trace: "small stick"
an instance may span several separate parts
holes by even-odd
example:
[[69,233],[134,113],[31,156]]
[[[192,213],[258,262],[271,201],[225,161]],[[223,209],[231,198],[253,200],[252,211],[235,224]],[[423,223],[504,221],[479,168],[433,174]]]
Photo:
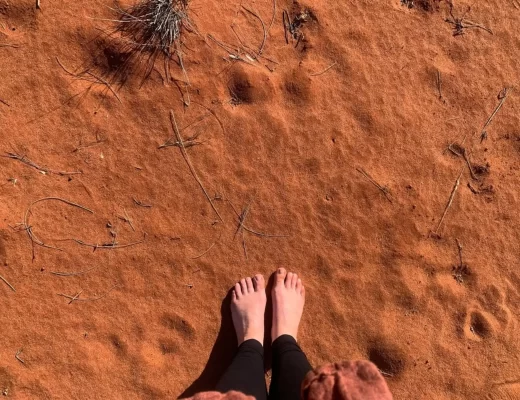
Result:
[[80,76],[68,70],[62,63],[59,59],[60,58],[56,57],[56,61],[65,72],[75,78],[89,81],[89,82],[102,84],[106,86],[108,90],[110,90],[114,95],[116,97],[120,104],[122,104],[122,102],[119,96],[108,82],[102,78],[96,75],[89,71],[84,71],[83,73],[88,75],[93,78],[94,78],[94,81],[91,80]]
[[121,105],[122,103],[122,102],[119,96],[108,82],[102,78],[95,75],[89,71],[86,71],[86,73],[99,81],[103,84],[112,92],[119,102]]
[[390,197],[389,196],[389,192],[387,188],[382,186],[378,183],[365,171],[361,168],[356,168],[356,170],[360,173],[381,191],[389,202],[392,203],[392,201]]
[[337,62],[334,62],[329,66],[323,70],[323,71],[311,74],[310,76],[317,76],[321,75],[325,73],[335,66],[336,64],[337,66]]
[[243,230],[260,237],[271,238],[286,238],[290,236],[288,235],[274,235],[266,234],[259,232],[253,230],[245,226],[242,226]]
[[491,29],[484,26],[480,24],[474,23],[468,20],[466,20],[467,22],[467,24],[463,24],[462,28],[479,28],[484,30],[493,35],[493,31]]
[[222,235],[222,232],[221,232],[217,240],[211,244],[209,248],[204,251],[204,252],[197,256],[191,258],[194,259],[198,259],[202,257],[208,253],[220,240]]
[[77,244],[93,248],[94,250],[99,249],[118,249],[125,248],[133,246],[140,244],[144,242],[146,238],[146,234],[145,232],[143,239],[139,241],[134,242],[120,245],[114,242],[112,243],[98,244],[94,244],[88,243],[78,239],[68,239],[66,240],[71,240],[77,243]]
[[441,74],[439,70],[437,70],[436,73],[436,79],[437,87],[439,95],[439,99],[441,99],[441,101],[443,97],[442,94],[442,85]]
[[462,154],[469,169],[471,176],[474,180],[479,180],[477,176],[475,174],[471,165],[470,160],[469,162],[469,157],[466,150],[465,148]]
[[0,280],[1,280],[9,286],[13,292],[16,292],[15,288],[2,276],[0,274]]
[[242,240],[242,244],[244,252],[245,257],[247,260],[247,247],[246,245],[244,231],[241,229],[244,227],[244,223],[247,216],[251,207],[252,199],[243,210],[239,217],[239,224],[236,231],[235,232],[234,238],[235,240],[237,234],[240,232]]
[[284,33],[286,44],[289,44],[288,35],[288,27],[290,28],[291,26],[290,19],[286,10],[284,10],[282,16],[283,23],[284,29]]
[[224,221],[217,209],[208,193],[204,187],[197,174],[192,164],[188,154],[184,145],[184,143],[178,128],[173,110],[170,110],[170,118],[173,129],[178,141],[180,150],[183,157],[189,168],[192,175],[197,182],[210,204],[212,208],[222,223]]
[[104,298],[119,285],[114,285],[114,286],[107,291],[107,292],[100,296],[92,298],[88,298],[84,299],[79,298],[79,294],[83,292],[83,291],[80,292],[74,296],[72,296],[60,293],[56,294],[59,296],[67,298],[71,301],[67,304],[71,304],[72,301],[85,302],[92,301],[96,301]]
[[96,141],[94,142],[88,143],[84,145],[81,144],[81,140],[78,146],[72,152],[74,153],[84,149],[87,148],[95,146],[105,142],[107,140],[105,139],[101,139],[98,135],[98,133],[96,133]]
[[1,103],[7,106],[7,107],[11,107],[10,104],[5,101],[1,99],[0,98],[0,103]]
[[62,251],[62,249],[53,246],[47,245],[42,241],[33,233],[32,228],[29,224],[29,217],[31,209],[34,205],[40,202],[52,200],[59,201],[71,206],[79,208],[92,214],[95,212],[85,207],[67,200],[61,198],[55,197],[47,197],[35,201],[29,205],[24,215],[23,223],[21,224],[24,230],[26,230],[32,244],[33,260],[35,259],[34,246],[35,243],[40,246],[47,248],[55,249]]
[[0,43],[0,47],[4,47],[19,48],[19,46],[14,44],[4,43]]
[[263,40],[258,51],[258,55],[261,55],[264,49],[267,39],[267,30],[265,25],[262,19],[259,15],[242,5],[243,9],[248,12],[259,20],[262,26],[263,32]]
[[463,155],[451,147],[453,146],[453,143],[449,145],[447,149],[448,150],[456,156],[459,157]]
[[216,113],[211,109],[203,104],[195,101],[193,101],[191,102],[205,109],[211,114],[212,114],[218,123],[224,135],[226,133],[224,127],[223,123],[221,121],[218,117]]
[[25,361],[24,360],[20,358],[20,355],[23,351],[23,349],[19,349],[16,353],[15,355],[15,359],[20,362],[20,363],[25,364]]
[[462,252],[463,248],[458,239],[456,239],[456,245],[457,243],[459,257],[460,263],[460,268],[463,269],[463,263]]
[[129,224],[132,230],[135,232],[135,229],[132,223],[132,221],[129,217],[127,212],[125,208],[124,211],[124,216],[118,216],[118,218]]
[[379,369],[379,371],[381,374],[381,375],[389,377],[394,377],[394,374],[390,373],[384,371]]
[[79,276],[87,273],[97,268],[98,267],[94,267],[84,271],[70,273],[62,272],[55,272],[51,271],[50,273],[53,275],[59,276],[62,277],[68,277]]
[[481,193],[478,191],[468,182],[468,184],[467,185],[471,192],[476,195],[477,194]]
[[271,29],[275,21],[277,5],[276,0],[273,0],[273,15],[269,26],[267,30],[268,34]]
[[23,163],[40,171],[41,173],[46,174],[48,173],[63,176],[83,174],[81,171],[77,171],[69,172],[53,170],[45,167],[40,166],[24,156],[21,156],[15,153],[7,153],[1,157],[3,157],[12,159],[17,160]]
[[148,204],[146,204],[140,201],[135,198],[132,198],[135,204],[138,206],[146,208],[152,208],[152,205]]
[[70,300],[68,304],[71,304],[73,301],[78,300],[79,297],[83,291],[84,290],[82,290],[77,293],[77,294],[70,298]]
[[[261,233],[256,231],[249,228],[242,222],[242,228],[243,230],[260,237],[273,238],[286,238],[290,236],[288,235],[273,235]],[[240,222],[241,216],[237,211],[233,204],[229,201],[228,201],[233,210]]]
[[447,214],[449,209],[451,206],[456,193],[458,188],[460,184],[460,182],[464,168],[463,168],[458,176],[458,177],[454,185],[447,204],[445,208],[441,218],[434,233],[438,235],[439,230]]
[[212,243],[210,247],[202,253],[200,255],[193,257],[191,258],[193,259],[198,259],[204,256],[205,255],[216,245],[217,241],[213,242],[215,243]]
[[512,88],[504,88],[500,93],[498,97],[499,97],[500,101],[496,108],[495,109],[486,122],[481,132],[481,137],[486,137],[487,133],[485,132],[486,128],[490,125],[493,119],[503,105],[509,93]]

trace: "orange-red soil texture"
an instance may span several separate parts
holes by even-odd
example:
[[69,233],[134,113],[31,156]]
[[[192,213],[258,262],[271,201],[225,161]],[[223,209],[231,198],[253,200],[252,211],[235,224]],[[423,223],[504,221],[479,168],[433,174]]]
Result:
[[[312,365],[348,359],[370,359],[381,369],[396,399],[520,399],[520,306],[519,233],[520,141],[519,48],[520,3],[513,1],[386,1],[192,0],[175,54],[166,62],[160,53],[152,66],[147,47],[140,58],[123,50],[136,44],[116,33],[118,15],[111,0],[42,0],[38,10],[34,0],[0,0],[0,276],[0,392],[8,399],[167,399],[211,388],[233,353],[236,344],[225,297],[236,280],[257,273],[269,274],[281,265],[300,274],[307,288],[307,301],[299,340]],[[170,120],[173,111],[185,149],[181,147]]]

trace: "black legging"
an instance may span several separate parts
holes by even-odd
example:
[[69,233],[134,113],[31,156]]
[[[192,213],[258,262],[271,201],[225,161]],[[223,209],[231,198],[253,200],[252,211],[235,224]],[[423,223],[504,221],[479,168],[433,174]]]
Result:
[[[272,377],[269,394],[269,400],[300,400],[301,385],[306,374],[312,369],[305,355],[293,337],[289,335],[282,335],[273,342],[272,347],[273,358],[272,363]],[[216,386],[216,390],[223,393],[233,390],[252,396],[257,400],[267,400],[268,396],[264,373],[264,348],[255,338],[244,342],[240,345],[233,361]]]

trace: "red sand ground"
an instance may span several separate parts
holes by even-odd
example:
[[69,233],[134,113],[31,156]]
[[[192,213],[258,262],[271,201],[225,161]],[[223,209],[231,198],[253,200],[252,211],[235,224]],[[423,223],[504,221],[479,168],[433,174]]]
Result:
[[[263,54],[276,62],[235,62],[206,35],[237,44],[231,23],[248,46],[257,49],[263,38],[260,22],[241,8],[239,1],[192,0],[190,14],[201,36],[185,33],[185,63],[190,79],[191,106],[184,108],[179,87],[165,78],[161,62],[141,89],[139,76],[132,76],[118,92],[121,103],[104,87],[73,79],[57,64],[56,57],[72,72],[97,62],[98,69],[107,64],[99,32],[113,29],[110,1],[45,1],[37,11],[32,0],[0,0],[0,42],[19,46],[0,48],[0,98],[10,106],[0,102],[0,151],[16,153],[52,170],[83,171],[82,175],[63,176],[41,172],[16,160],[0,157],[0,273],[17,291],[0,282],[0,391],[9,399],[118,399],[171,398],[211,385],[231,353],[233,332],[227,314],[219,315],[223,298],[236,279],[258,272],[268,274],[281,265],[301,274],[309,291],[300,342],[314,365],[334,360],[368,358],[382,369],[397,399],[520,399],[520,286],[519,257],[520,97],[513,89],[487,129],[488,138],[480,143],[481,128],[499,103],[499,91],[518,84],[520,3],[513,1],[470,2],[453,0],[456,18],[472,3],[466,19],[492,29],[493,35],[480,28],[464,29],[465,35],[454,36],[447,5],[443,0],[426,12],[420,4],[409,10],[398,1],[279,1]],[[199,132],[202,145],[187,149],[192,163],[224,221],[219,221],[176,147],[158,149],[172,134],[168,110],[173,109],[182,128],[205,115],[206,119],[182,131],[184,138]],[[301,30],[306,38],[296,47],[285,42],[281,10],[293,16],[308,8],[313,15]],[[44,197],[60,197],[90,208],[94,214],[55,200],[33,205],[27,223],[41,241],[64,251],[36,246],[32,260],[31,242],[21,224],[29,204]],[[245,225],[252,230],[288,237],[259,237],[245,231],[246,259],[240,234],[234,239],[238,221],[231,204],[239,211],[252,201]],[[145,243],[118,249],[92,249],[64,239],[76,238],[86,242],[127,244],[142,240],[145,231]],[[242,3],[258,12],[267,27],[271,21],[273,2],[259,0]],[[477,179],[471,177],[465,159],[445,150],[451,142],[465,147]],[[462,176],[438,236],[430,233],[436,229],[461,170]],[[362,169],[390,191],[391,202],[356,168]],[[79,300],[102,298],[94,301],[73,301],[56,294],[74,295],[81,291]],[[183,79],[178,66],[171,65],[172,77]],[[462,244],[462,269],[455,239]],[[81,273],[63,278],[51,272]],[[233,105],[231,87],[242,103]],[[223,126],[202,106],[210,107]],[[439,99],[437,72],[443,85]],[[134,226],[119,218],[126,213]],[[138,206],[133,198],[153,207]]]

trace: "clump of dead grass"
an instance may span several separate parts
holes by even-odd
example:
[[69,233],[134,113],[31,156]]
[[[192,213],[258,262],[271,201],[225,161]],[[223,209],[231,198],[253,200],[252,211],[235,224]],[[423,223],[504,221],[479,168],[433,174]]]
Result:
[[125,68],[130,64],[135,67],[144,62],[144,80],[149,76],[159,58],[163,58],[166,66],[169,61],[175,58],[185,74],[180,45],[183,30],[194,31],[188,16],[188,0],[141,0],[126,9],[118,5],[113,9],[117,14],[115,33],[111,36],[118,39],[120,53],[128,56],[128,62],[123,63]]

